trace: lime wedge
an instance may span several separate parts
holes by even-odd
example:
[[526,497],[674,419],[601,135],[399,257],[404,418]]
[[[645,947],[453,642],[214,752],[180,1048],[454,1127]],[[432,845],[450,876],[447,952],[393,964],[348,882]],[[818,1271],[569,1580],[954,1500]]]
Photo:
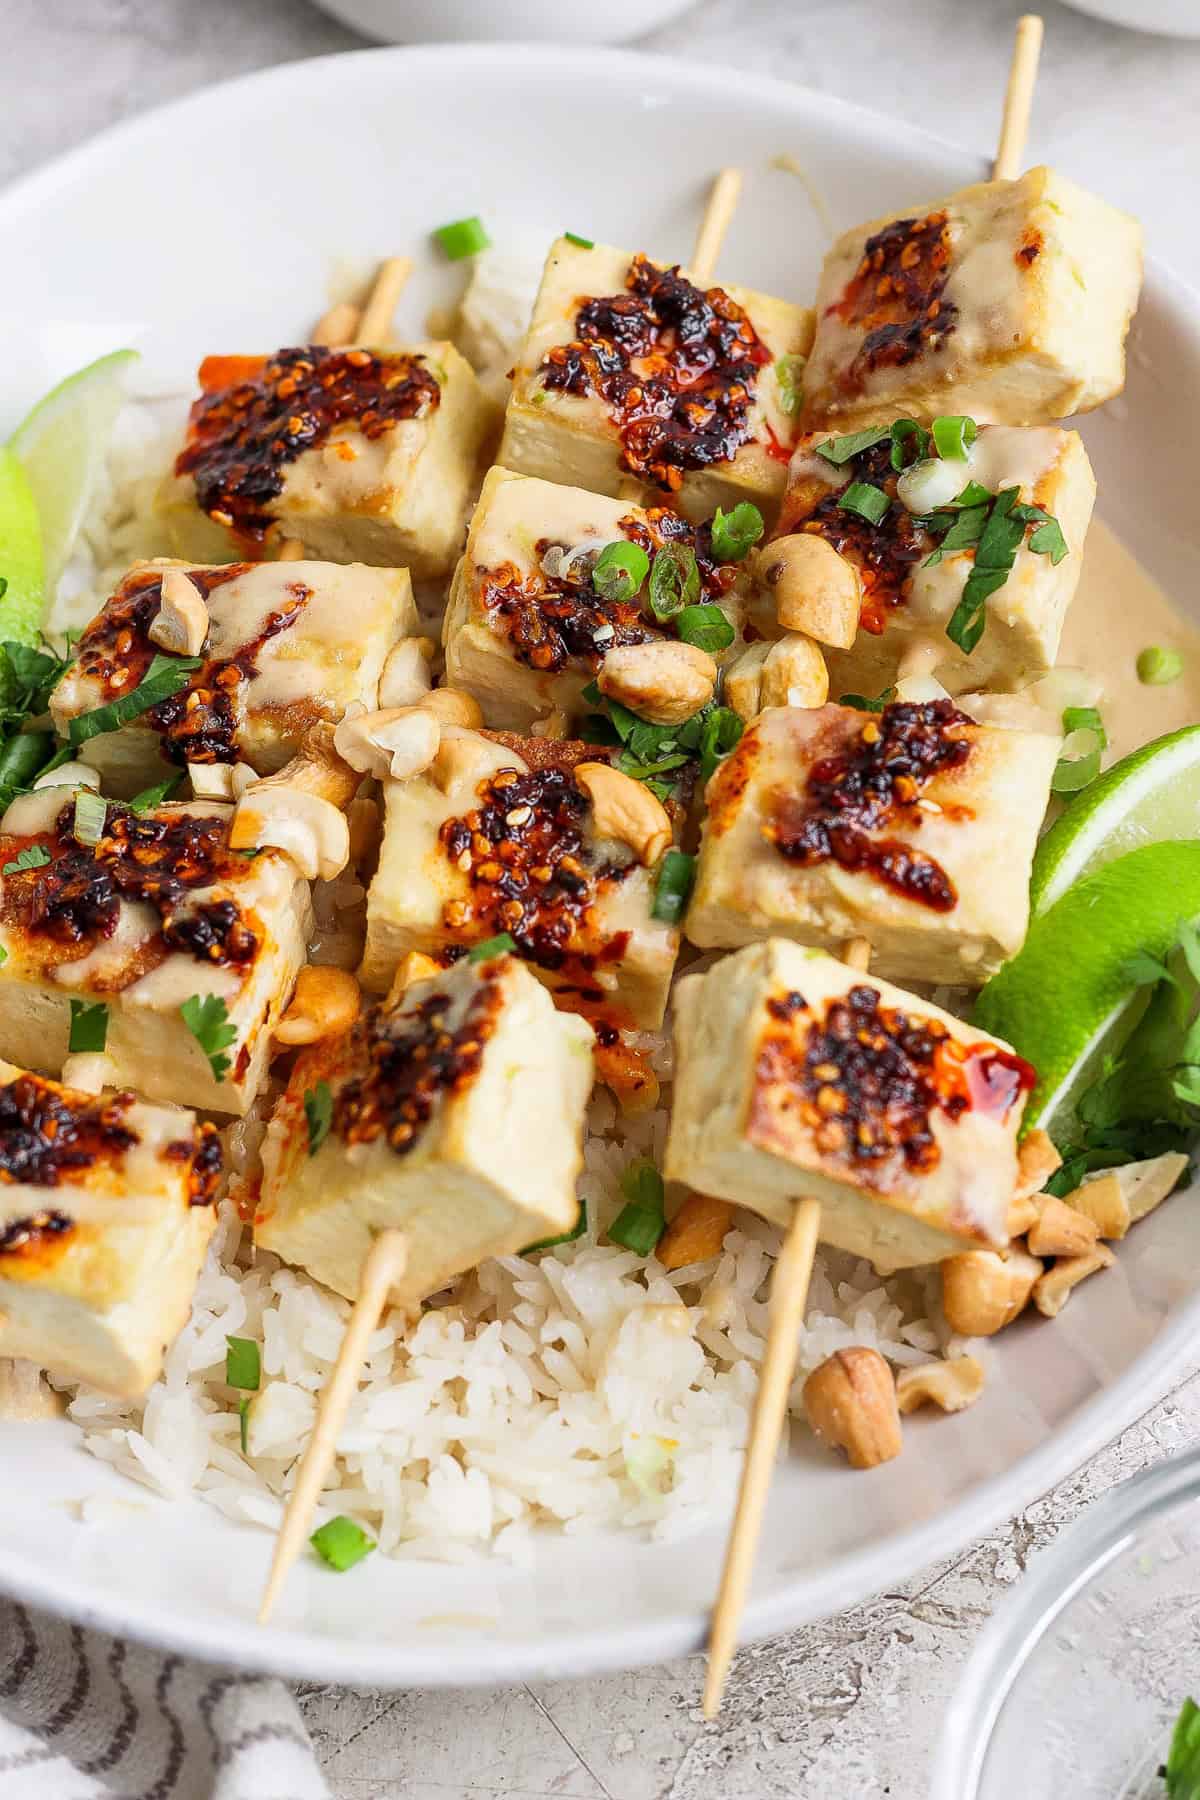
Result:
[[1186,727],[1153,741],[1115,764],[1070,803],[1038,845],[1031,876],[1031,907],[1034,918],[1054,905],[1073,883],[1090,875],[1110,861],[1147,844],[1200,837],[1200,725]]
[[28,477],[40,519],[47,594],[53,594],[96,490],[114,420],[123,401],[125,372],[138,356],[134,350],[119,350],[100,358],[63,380],[37,403],[9,440]]
[[42,547],[38,511],[32,487],[19,460],[11,450],[0,445],[0,577],[6,585],[0,599],[0,639],[36,643],[42,613],[44,588]]
[[1022,950],[981,989],[973,1019],[985,1030],[1006,1040],[1037,1069],[1039,1079],[1025,1114],[1025,1127],[1040,1123],[1060,1145],[1070,1140],[1075,1124],[1075,1100],[1093,1080],[1104,1056],[1120,1047],[1145,1003],[1146,988],[1138,988],[1123,971],[1139,949],[1161,959],[1173,945],[1180,923],[1200,914],[1200,841],[1152,843],[1111,861],[1075,886],[1032,923]]

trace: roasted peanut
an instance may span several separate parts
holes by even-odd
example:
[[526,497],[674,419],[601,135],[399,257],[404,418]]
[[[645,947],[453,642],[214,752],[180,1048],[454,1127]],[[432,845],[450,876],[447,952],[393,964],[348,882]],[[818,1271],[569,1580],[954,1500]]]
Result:
[[734,1208],[732,1202],[699,1193],[691,1193],[685,1198],[669,1224],[657,1247],[656,1256],[665,1269],[672,1270],[709,1260],[719,1254],[733,1218]]

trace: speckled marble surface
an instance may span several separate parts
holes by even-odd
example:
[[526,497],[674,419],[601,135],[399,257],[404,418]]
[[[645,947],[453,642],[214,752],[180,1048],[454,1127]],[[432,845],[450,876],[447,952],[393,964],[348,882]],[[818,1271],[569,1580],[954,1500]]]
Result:
[[[319,1687],[301,1689],[302,1708],[336,1800],[768,1800],[922,1800],[941,1714],[981,1625],[1033,1554],[1112,1484],[1200,1438],[1200,1376],[1158,1401],[1142,1421],[1051,1494],[968,1552],[838,1618],[743,1652],[736,1662],[720,1726],[704,1725],[698,1708],[702,1668],[695,1659],[618,1677],[482,1693],[373,1695]],[[358,47],[362,41],[302,0],[2,0],[6,95],[0,114],[0,183],[130,113],[221,78],[285,60]],[[1001,76],[1018,4],[1005,0],[706,0],[644,46],[739,68],[788,75],[985,151],[995,132]],[[1124,32],[1047,4],[1047,44],[1030,149],[1144,217],[1151,247],[1200,287],[1200,239],[1189,225],[1200,136],[1200,47]]]

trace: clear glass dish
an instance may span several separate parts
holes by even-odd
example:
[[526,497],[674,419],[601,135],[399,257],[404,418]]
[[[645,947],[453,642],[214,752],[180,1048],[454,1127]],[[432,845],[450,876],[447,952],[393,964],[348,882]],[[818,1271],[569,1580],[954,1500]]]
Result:
[[1200,1453],[1188,1453],[1149,1469],[1105,1497],[1037,1559],[981,1637],[947,1715],[934,1773],[932,1800],[1128,1800],[1165,1800],[1166,1789],[1157,1772],[1165,1760],[1175,1719],[1188,1694],[1200,1701]]

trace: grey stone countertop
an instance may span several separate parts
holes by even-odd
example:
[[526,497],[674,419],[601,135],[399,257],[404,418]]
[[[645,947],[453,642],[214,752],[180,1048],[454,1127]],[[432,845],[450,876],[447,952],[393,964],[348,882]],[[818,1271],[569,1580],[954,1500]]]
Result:
[[[698,1659],[595,1680],[483,1692],[373,1694],[312,1686],[299,1690],[302,1709],[336,1800],[776,1800],[922,1800],[941,1716],[979,1629],[1033,1554],[1112,1484],[1200,1438],[1200,1378],[1192,1377],[1061,1487],[962,1555],[835,1618],[739,1654],[719,1725],[705,1725],[698,1710],[703,1668]],[[0,120],[0,184],[130,113],[225,77],[286,60],[360,46],[362,40],[302,0],[7,0],[3,8],[7,89]],[[997,88],[1019,6],[1009,0],[706,0],[641,46],[743,69],[784,74],[986,151],[995,133]],[[1144,219],[1151,248],[1200,287],[1200,238],[1190,227],[1200,135],[1200,46],[1117,30],[1047,2],[1047,37],[1029,157],[1047,159]]]

